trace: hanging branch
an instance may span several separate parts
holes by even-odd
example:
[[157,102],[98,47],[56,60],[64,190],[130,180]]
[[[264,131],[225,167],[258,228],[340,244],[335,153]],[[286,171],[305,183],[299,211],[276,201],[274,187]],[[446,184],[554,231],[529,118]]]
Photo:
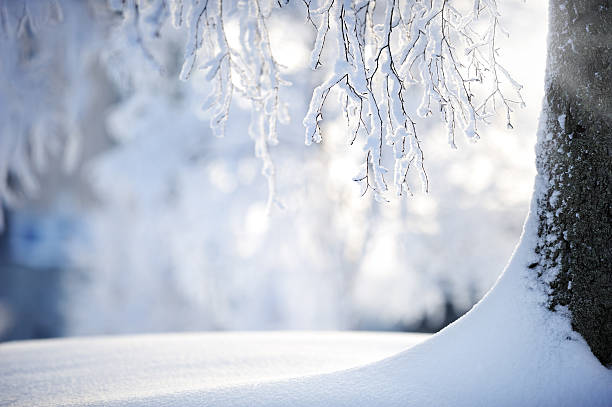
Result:
[[[305,1],[308,19],[318,32],[311,58],[311,68],[316,69],[322,64],[320,58],[328,37],[335,35],[336,41],[330,77],[314,90],[304,123],[306,130],[306,144],[322,141],[319,122],[323,119],[322,108],[331,90],[336,87],[340,92],[344,116],[347,122],[352,144],[361,135],[364,141],[364,160],[362,170],[353,180],[365,184],[364,190],[372,188],[377,199],[384,200],[383,194],[388,190],[382,159],[384,151],[391,149],[394,159],[394,184],[396,193],[400,195],[409,190],[408,175],[412,170],[420,177],[423,190],[429,189],[424,164],[424,157],[413,116],[428,117],[436,105],[446,125],[449,145],[454,149],[457,130],[471,141],[478,140],[477,123],[487,120],[500,104],[505,107],[508,125],[511,129],[510,115],[515,105],[524,105],[520,92],[521,87],[496,60],[495,37],[499,27],[498,13],[495,0],[473,0],[470,11],[462,14],[451,0],[434,0],[422,1],[390,0],[380,3],[385,5],[384,13],[376,10],[377,2],[365,0],[325,0],[316,5]],[[408,92],[411,85],[420,85],[423,90],[420,106],[414,110],[408,102]],[[509,99],[499,86],[502,80],[510,84],[518,100]],[[476,86],[486,95],[478,101]]]
[[181,79],[187,80],[195,67],[207,71],[206,79],[214,83],[214,88],[205,107],[211,111],[211,126],[215,135],[223,136],[234,90],[251,102],[251,120],[248,133],[255,143],[255,154],[263,163],[262,173],[267,178],[269,191],[268,208],[275,202],[275,171],[268,147],[278,143],[277,130],[277,122],[285,119],[282,113],[284,109],[279,99],[280,86],[289,84],[281,79],[278,64],[273,57],[266,23],[274,7],[281,7],[284,3],[267,0],[242,0],[237,2],[236,9],[238,15],[240,34],[240,48],[234,48],[228,43],[225,33],[225,13],[223,0],[192,0],[186,10],[182,0],[176,0],[170,3],[171,14],[175,25],[180,26],[184,20],[188,21],[189,35],[185,50],[184,64],[181,73]]

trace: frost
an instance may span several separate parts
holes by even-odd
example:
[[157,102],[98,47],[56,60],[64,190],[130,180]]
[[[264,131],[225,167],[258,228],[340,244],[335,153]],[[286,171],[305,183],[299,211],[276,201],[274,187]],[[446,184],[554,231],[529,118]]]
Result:
[[559,115],[557,119],[560,127],[563,132],[565,131],[565,128],[566,114],[561,114],[563,115]]
[[557,206],[558,198],[559,198],[561,194],[559,191],[555,190],[556,191],[553,191],[549,199],[549,203],[551,207],[555,208]]

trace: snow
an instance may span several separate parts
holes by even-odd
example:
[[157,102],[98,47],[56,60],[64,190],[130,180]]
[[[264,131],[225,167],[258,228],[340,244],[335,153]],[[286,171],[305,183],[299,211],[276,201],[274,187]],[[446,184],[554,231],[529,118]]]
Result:
[[217,332],[132,336],[98,337],[14,342],[0,345],[0,406],[50,406],[114,404],[139,405],[160,405],[159,401],[166,397],[173,397],[181,403],[202,392],[250,383],[258,383],[336,371],[372,362],[394,354],[427,338],[427,334],[314,332],[263,332],[221,333]]
[[552,192],[550,198],[549,197],[549,202],[550,206],[554,208],[557,206],[558,200],[561,194],[560,192],[555,190],[555,191]]

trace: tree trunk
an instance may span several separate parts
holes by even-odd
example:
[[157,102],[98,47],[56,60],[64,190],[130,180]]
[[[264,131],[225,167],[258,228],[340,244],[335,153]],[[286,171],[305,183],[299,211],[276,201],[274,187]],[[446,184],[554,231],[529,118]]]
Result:
[[546,93],[537,145],[537,164],[538,176],[536,184],[539,243],[536,248],[538,262],[530,266],[549,287],[549,306],[551,310],[569,310],[573,329],[582,335],[597,358],[606,366],[612,365],[612,232],[611,215],[612,187],[610,180],[612,169],[612,98],[610,87],[612,80],[612,19],[608,0],[549,0],[549,27]]

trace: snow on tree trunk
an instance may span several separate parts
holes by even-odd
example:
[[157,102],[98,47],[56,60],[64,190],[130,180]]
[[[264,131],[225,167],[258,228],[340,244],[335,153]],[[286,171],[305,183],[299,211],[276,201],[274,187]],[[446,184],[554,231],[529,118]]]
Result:
[[607,367],[612,363],[612,226],[611,217],[612,185],[610,181],[612,170],[612,99],[609,88],[612,79],[610,42],[612,33],[612,18],[607,0],[551,0],[549,6],[549,34],[546,91],[539,138],[537,145],[537,215],[539,219],[539,242],[535,250],[538,261],[530,266],[547,285],[551,310],[569,310],[573,329],[584,337],[596,357]]

